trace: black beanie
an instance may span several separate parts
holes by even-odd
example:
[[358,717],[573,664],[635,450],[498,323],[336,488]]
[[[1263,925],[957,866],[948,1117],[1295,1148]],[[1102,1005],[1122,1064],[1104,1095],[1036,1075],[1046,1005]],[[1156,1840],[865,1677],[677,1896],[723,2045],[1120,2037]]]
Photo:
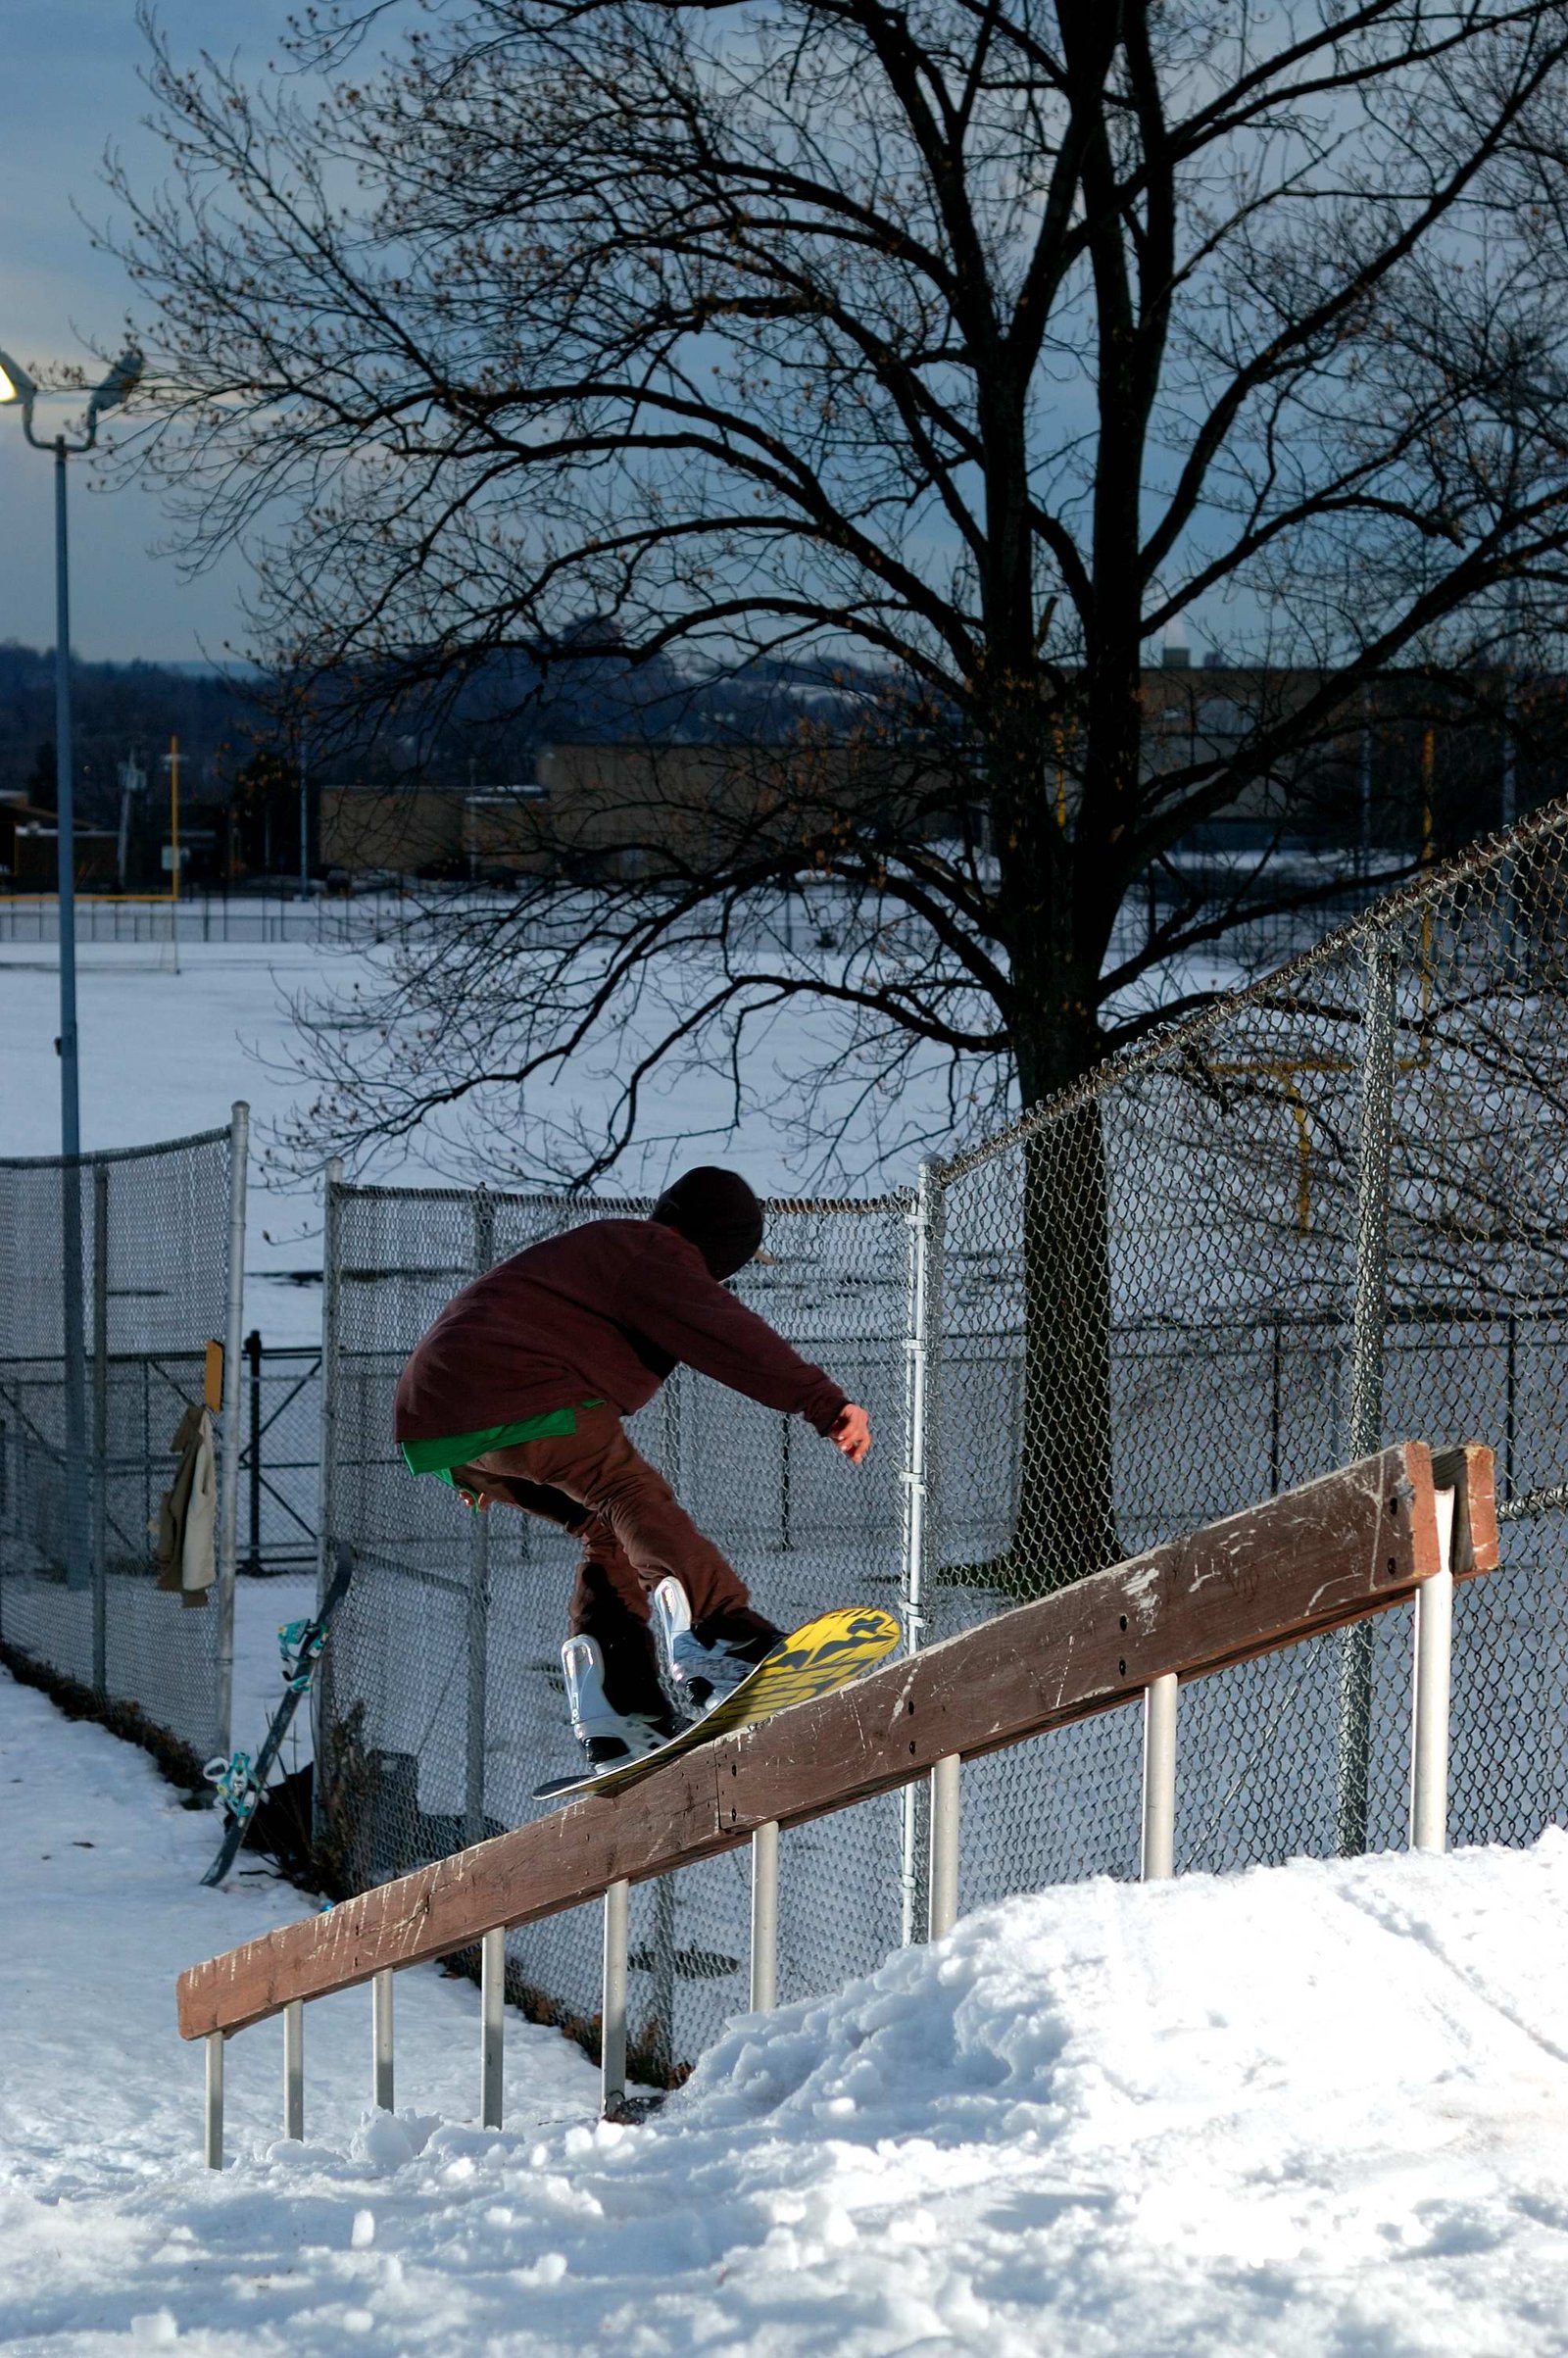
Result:
[[760,1204],[747,1182],[737,1174],[716,1166],[699,1166],[680,1177],[657,1200],[651,1217],[675,1230],[699,1249],[711,1275],[720,1281],[731,1276],[755,1255],[761,1242],[763,1222]]

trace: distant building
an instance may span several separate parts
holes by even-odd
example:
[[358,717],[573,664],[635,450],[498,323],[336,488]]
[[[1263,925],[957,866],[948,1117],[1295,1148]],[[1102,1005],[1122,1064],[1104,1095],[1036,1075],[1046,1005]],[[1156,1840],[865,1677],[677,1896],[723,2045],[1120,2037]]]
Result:
[[[2,797],[0,808],[10,821],[7,890],[24,894],[54,894],[59,880],[59,828],[54,812],[36,811],[20,797]],[[112,893],[117,889],[119,873],[119,830],[73,826],[74,885],[78,891]],[[0,832],[7,820],[0,816]]]
[[[425,783],[321,788],[320,863],[348,883],[399,876],[497,881],[521,874],[669,878],[805,835],[814,841],[841,816],[884,831],[890,843],[942,836],[965,813],[975,841],[988,838],[983,770],[962,778],[943,755],[922,757],[911,743],[802,738],[766,745],[623,743],[544,747],[527,780],[444,791]],[[1327,719],[1308,748],[1247,779],[1170,851],[1229,855],[1283,841],[1308,848],[1424,849],[1458,844],[1561,791],[1568,696],[1556,677],[1520,682],[1518,744],[1502,722],[1498,675],[1435,681],[1416,671],[1388,673]],[[1193,663],[1175,649],[1142,678],[1145,775],[1175,777],[1232,761],[1247,741],[1319,696],[1329,675],[1313,670]],[[1075,745],[1066,728],[1047,748],[1047,789],[1069,827],[1080,798]]]
[[890,746],[794,741],[762,746],[615,744],[544,748],[528,781],[443,793],[426,786],[323,787],[320,799],[320,858],[324,870],[357,880],[403,875],[495,880],[527,872],[629,877],[674,875],[752,842],[772,842],[808,827],[814,834],[836,814],[853,809],[858,823],[879,815],[888,826],[934,833],[953,798],[951,779],[911,776],[908,754]]

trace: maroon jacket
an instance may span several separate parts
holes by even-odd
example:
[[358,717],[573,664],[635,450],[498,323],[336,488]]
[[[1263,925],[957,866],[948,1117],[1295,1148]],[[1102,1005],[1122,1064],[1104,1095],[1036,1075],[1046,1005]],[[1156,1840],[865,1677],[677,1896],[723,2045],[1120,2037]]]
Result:
[[501,1263],[455,1297],[420,1341],[403,1371],[396,1397],[395,1432],[398,1442],[438,1440],[515,1422],[594,1397],[628,1414],[647,1402],[677,1362],[685,1363],[771,1408],[803,1414],[825,1435],[848,1398],[821,1369],[804,1360],[773,1329],[711,1277],[699,1250],[673,1229],[649,1220],[608,1219],[579,1226]]

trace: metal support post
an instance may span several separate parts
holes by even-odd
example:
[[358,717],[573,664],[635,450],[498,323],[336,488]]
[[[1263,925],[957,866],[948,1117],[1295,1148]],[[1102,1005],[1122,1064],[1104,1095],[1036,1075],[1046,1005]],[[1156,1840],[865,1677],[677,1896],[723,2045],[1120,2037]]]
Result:
[[61,1031],[57,1047],[61,1061],[62,1103],[62,1154],[69,1159],[80,1153],[75,957],[74,765],[71,667],[68,515],[68,446],[63,436],[55,439],[56,614],[55,676],[58,935]]
[[[905,1545],[903,1614],[906,1653],[911,1657],[920,1649],[924,1621],[922,1609],[930,1430],[929,1374],[934,1303],[933,1277],[939,1254],[943,1200],[934,1162],[926,1160],[919,1167],[915,1197],[908,1217],[910,1237],[908,1270],[909,1316],[906,1345],[906,1442],[904,1541]],[[909,1946],[917,1937],[920,1790],[917,1784],[906,1785],[901,1795],[901,1940]]]
[[263,1569],[261,1546],[263,1416],[263,1340],[259,1330],[254,1330],[246,1337],[244,1347],[249,1382],[248,1482],[248,1547],[245,1568],[251,1575],[260,1575]]
[[[75,957],[74,857],[67,479],[68,445],[63,436],[55,438],[56,607],[55,652],[57,855],[61,1095],[62,1284],[66,1522],[65,1579],[68,1590],[86,1591],[90,1586],[85,1359],[83,1328],[80,1169],[75,1160],[80,1149]],[[30,440],[30,413],[24,420]]]
[[[323,1279],[320,1438],[319,1442],[318,1602],[324,1597],[335,1564],[335,1494],[340,1282],[342,1158],[334,1157],[327,1162],[323,1194]],[[329,1646],[322,1655],[308,1697],[313,1733],[313,1754],[317,1769],[312,1781],[313,1836],[318,1840],[323,1835],[329,1798],[324,1764],[331,1759],[333,1748],[324,1738],[336,1719],[332,1694],[333,1653]]]
[[930,1774],[930,1805],[929,1939],[936,1941],[952,1930],[958,1912],[960,1761],[956,1754],[938,1759]]
[[83,1292],[82,1180],[85,1166],[75,1158],[61,1162],[59,1178],[62,1215],[61,1291],[64,1393],[65,1579],[68,1590],[84,1593],[91,1589],[89,1492],[89,1446],[86,1399],[86,1353]]
[[372,2090],[374,2107],[389,2112],[395,2108],[394,2035],[394,1975],[390,1968],[377,1971],[372,1978]]
[[107,1698],[107,1589],[109,1443],[108,1438],[109,1351],[108,1313],[109,1235],[109,1165],[101,1159],[93,1164],[93,1395],[92,1674],[94,1693]]
[[230,1750],[234,1646],[242,1380],[244,1256],[247,1196],[249,1105],[236,1101],[231,1111],[229,1187],[230,1192],[226,1318],[222,1393],[222,1449],[220,1464],[218,1547],[219,1661],[218,1722],[220,1733],[219,1750],[225,1755]]
[[[466,1610],[466,1706],[465,1765],[465,1842],[470,1845],[484,1840],[485,1761],[487,1719],[488,1619],[488,1514],[476,1509],[471,1515],[468,1597]],[[494,1262],[494,1204],[482,1189],[474,1198],[472,1256],[475,1276],[484,1274]]]
[[481,2090],[480,2119],[482,2127],[499,2129],[503,2126],[504,2073],[505,1928],[492,1928],[481,1937]]
[[[1374,1453],[1381,1445],[1388,1283],[1388,1228],[1391,1186],[1398,950],[1389,937],[1374,933],[1368,945],[1365,987],[1348,1455],[1352,1461]],[[1369,1621],[1348,1628],[1342,1642],[1337,1762],[1337,1844],[1340,1855],[1358,1855],[1366,1848],[1371,1731],[1373,1629]]]
[[602,2017],[602,2114],[611,2118],[621,2108],[625,2094],[626,2067],[629,1898],[629,1883],[623,1880],[611,1885],[605,1893]]
[[204,2039],[204,2164],[209,2169],[221,2170],[223,2160],[224,2033],[215,2030]]
[[1145,1691],[1145,1707],[1141,1873],[1143,1880],[1166,1879],[1173,1875],[1178,1700],[1178,1681],[1176,1673],[1164,1673],[1152,1680]]
[[304,2137],[304,2000],[291,2000],[283,2006],[283,2051],[284,2137],[301,2141]]
[[752,1837],[752,1875],[750,2006],[753,2012],[772,2010],[777,2002],[779,1828],[775,1821],[759,1826]]
[[1410,1847],[1442,1852],[1446,1847],[1451,1638],[1454,1582],[1451,1568],[1455,1493],[1446,1489],[1436,1493],[1441,1569],[1419,1586],[1414,1602],[1414,1641],[1409,1824]]

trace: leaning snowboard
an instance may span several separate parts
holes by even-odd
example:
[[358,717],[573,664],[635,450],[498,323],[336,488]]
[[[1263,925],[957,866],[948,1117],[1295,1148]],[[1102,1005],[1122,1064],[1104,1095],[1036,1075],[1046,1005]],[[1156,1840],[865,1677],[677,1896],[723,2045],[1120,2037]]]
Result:
[[206,1764],[205,1774],[217,1789],[217,1796],[228,1823],[218,1855],[201,1880],[205,1886],[218,1886],[230,1869],[242,1845],[299,1704],[308,1692],[335,1613],[349,1590],[353,1568],[352,1549],[340,1542],[333,1578],[315,1617],[283,1625],[278,1633],[285,1688],[255,1761],[240,1751],[225,1762],[220,1757]]
[[599,1771],[547,1781],[535,1789],[535,1799],[619,1792],[643,1779],[675,1757],[718,1738],[753,1727],[801,1702],[809,1701],[849,1684],[886,1657],[900,1642],[900,1624],[893,1616],[877,1609],[842,1608],[820,1616],[791,1634],[708,1715],[651,1753]]

